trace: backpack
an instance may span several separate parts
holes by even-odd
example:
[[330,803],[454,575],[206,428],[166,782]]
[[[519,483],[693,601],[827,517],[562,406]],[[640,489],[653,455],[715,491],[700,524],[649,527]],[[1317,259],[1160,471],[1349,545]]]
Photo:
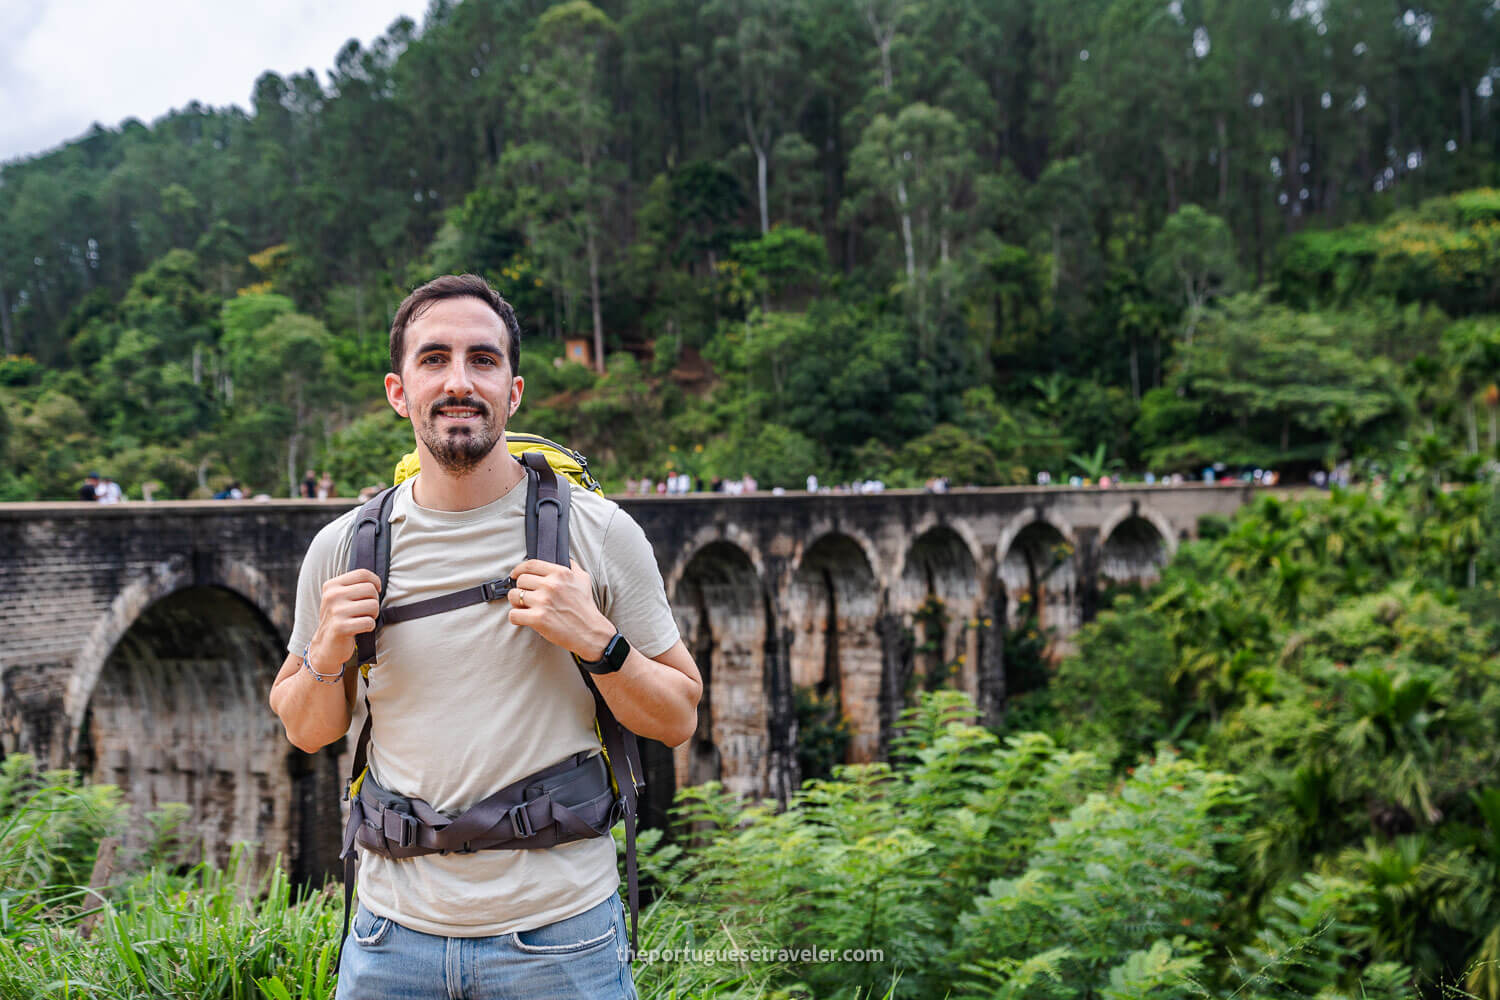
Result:
[[[579,754],[492,793],[456,818],[438,813],[420,799],[400,796],[380,788],[368,772],[366,760],[372,720],[366,695],[366,718],[356,745],[345,796],[350,808],[341,857],[344,861],[344,918],[339,954],[347,937],[358,859],[355,843],[384,856],[403,858],[433,853],[466,853],[488,849],[533,849],[605,834],[624,819],[632,959],[638,942],[638,873],[635,846],[637,803],[645,784],[636,735],[619,723],[585,668],[579,670],[594,699],[601,754]],[[582,454],[535,435],[507,434],[507,447],[527,471],[526,556],[569,566],[568,519],[571,492],[564,478],[603,495]],[[395,484],[366,501],[355,518],[348,569],[367,568],[378,574],[383,602],[389,567],[391,537],[388,518],[397,485],[419,472],[416,452],[404,456],[395,469]],[[356,654],[362,677],[375,662],[376,633],[385,625],[505,598],[514,582],[507,578],[393,608],[382,605],[375,630],[356,637]]]
[[[524,453],[530,451],[542,454],[554,471],[566,477],[576,484],[598,495],[603,495],[602,487],[589,471],[587,459],[580,453],[541,436],[514,432],[507,432],[506,442],[509,452],[519,460]],[[393,484],[398,485],[420,471],[418,452],[412,451],[403,456],[396,465],[393,477]]]

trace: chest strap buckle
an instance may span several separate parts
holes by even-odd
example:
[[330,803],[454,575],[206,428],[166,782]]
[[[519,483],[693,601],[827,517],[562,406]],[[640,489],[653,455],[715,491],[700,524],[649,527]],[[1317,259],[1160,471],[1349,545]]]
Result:
[[486,602],[491,602],[505,598],[509,591],[514,585],[513,579],[507,578],[486,582],[480,585],[481,594]]

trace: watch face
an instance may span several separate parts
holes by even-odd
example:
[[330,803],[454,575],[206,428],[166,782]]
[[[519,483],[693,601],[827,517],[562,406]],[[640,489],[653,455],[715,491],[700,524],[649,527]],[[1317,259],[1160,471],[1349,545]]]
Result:
[[628,656],[630,648],[629,644],[621,634],[617,633],[607,646],[604,653],[603,659],[609,671],[616,671],[620,669]]

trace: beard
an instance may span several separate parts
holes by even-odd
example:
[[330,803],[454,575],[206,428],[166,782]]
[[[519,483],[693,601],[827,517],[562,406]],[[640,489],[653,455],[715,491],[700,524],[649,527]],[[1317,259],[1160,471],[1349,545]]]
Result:
[[[472,471],[504,438],[504,425],[495,421],[491,409],[478,399],[472,398],[462,399],[448,397],[434,402],[426,418],[417,425],[416,432],[438,463],[449,473],[461,475]],[[439,421],[444,419],[439,411],[446,407],[468,407],[478,412],[472,425],[439,426]]]

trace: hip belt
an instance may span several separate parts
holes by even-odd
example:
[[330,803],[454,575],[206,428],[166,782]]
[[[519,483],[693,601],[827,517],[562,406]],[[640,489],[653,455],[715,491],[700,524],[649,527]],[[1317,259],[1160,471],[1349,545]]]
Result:
[[608,768],[600,752],[584,751],[506,786],[453,817],[437,811],[423,799],[398,795],[379,786],[367,769],[357,784],[357,792],[351,796],[342,854],[346,857],[356,845],[383,858],[401,859],[433,854],[464,854],[493,849],[536,849],[607,834],[623,813],[624,802],[614,791]]

